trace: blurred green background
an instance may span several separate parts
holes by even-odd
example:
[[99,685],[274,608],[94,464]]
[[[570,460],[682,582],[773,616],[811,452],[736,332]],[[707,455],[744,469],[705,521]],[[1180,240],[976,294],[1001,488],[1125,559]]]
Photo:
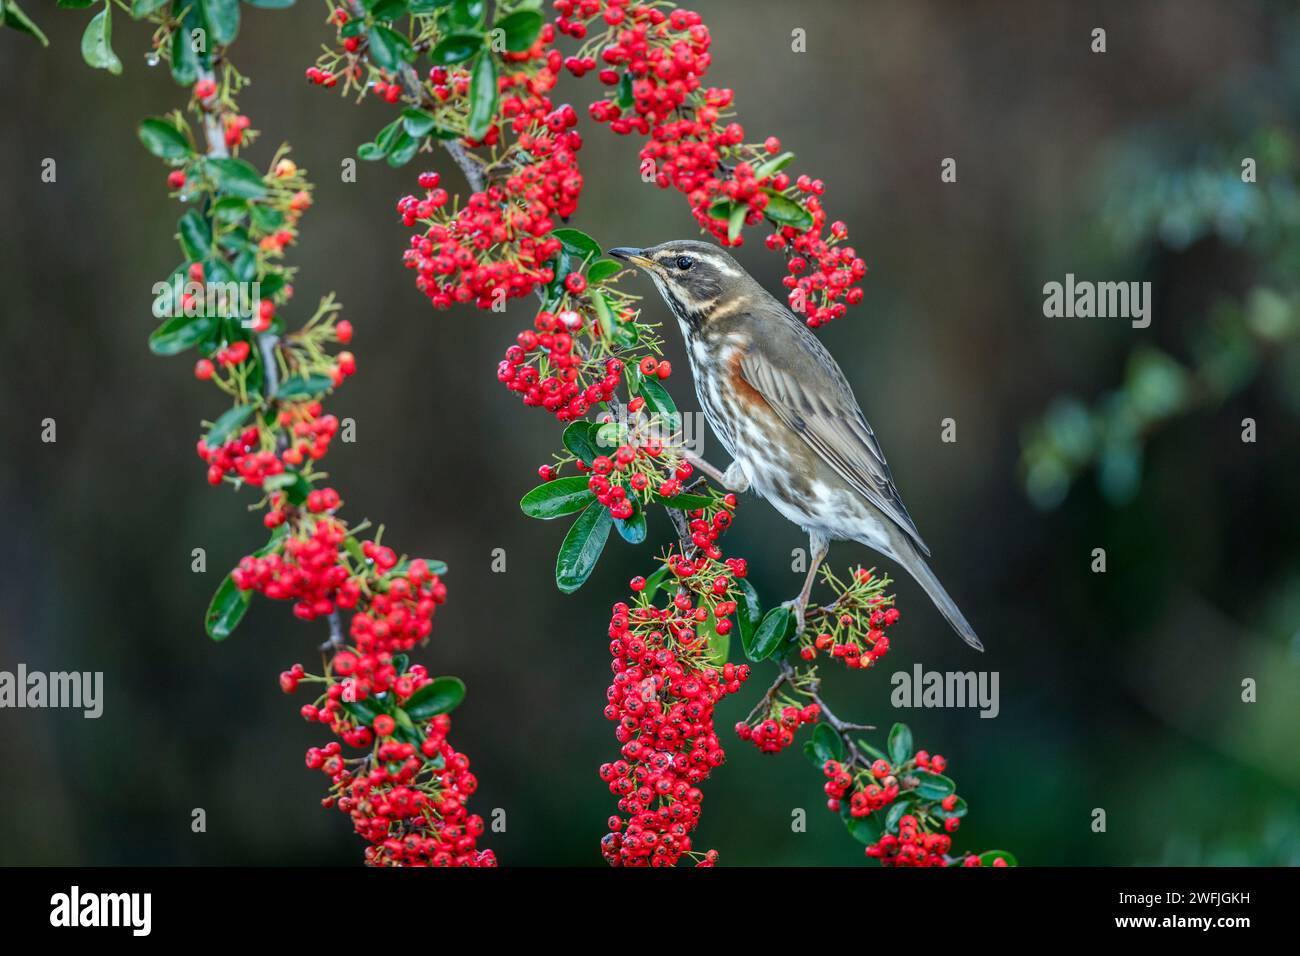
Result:
[[[910,723],[919,745],[944,754],[970,809],[957,846],[1012,849],[1023,864],[1300,863],[1300,428],[1300,199],[1297,195],[1300,22],[1292,2],[769,2],[700,3],[714,34],[712,82],[735,88],[749,139],[775,133],[828,188],[826,201],[870,266],[863,304],[821,334],[847,371],[945,582],[990,648],[977,659],[956,640],[910,580],[897,585],[903,617],[882,667],[865,675],[828,668],[828,700],[849,720]],[[303,750],[326,739],[276,687],[279,670],[312,656],[322,634],[262,599],[225,645],[205,638],[200,616],[224,571],[265,538],[244,497],[208,488],[192,444],[222,399],[192,379],[189,362],[149,354],[151,286],[178,260],[162,169],[135,139],[136,121],[183,103],[165,70],[146,67],[147,29],[117,16],[114,43],[126,69],[120,78],[84,66],[77,45],[88,14],[27,2],[53,45],[1,30],[0,279],[4,337],[0,669],[103,670],[106,713],[96,722],[65,711],[0,711],[0,863],[357,864],[362,848],[343,815],[318,808],[325,778],[302,767]],[[318,187],[296,250],[298,312],[333,288],[356,327],[360,371],[330,404],[357,421],[358,442],[335,445],[326,464],[351,516],[387,524],[386,544],[450,561],[450,599],[418,659],[469,684],[453,733],[481,778],[476,811],[506,810],[507,830],[486,839],[505,865],[601,865],[597,842],[615,805],[595,770],[617,751],[605,706],[608,608],[652,554],[614,539],[592,581],[571,598],[554,590],[551,568],[563,528],[524,519],[515,504],[559,442],[559,431],[495,382],[495,362],[532,313],[519,301],[505,314],[433,313],[400,262],[407,236],[392,209],[423,167],[456,173],[441,154],[399,170],[362,163],[356,184],[340,182],[340,162],[388,120],[383,104],[353,105],[302,80],[325,34],[325,5],[301,0],[292,11],[246,10],[234,60],[254,82],[240,102],[264,135],[248,156],[261,165],[285,139]],[[718,715],[729,762],[708,781],[697,846],[719,848],[724,864],[860,864],[861,849],[822,806],[821,779],[796,751],[765,758],[730,732],[770,679],[764,667]],[[586,192],[574,223],[608,247],[696,235],[683,199],[640,183],[634,140],[614,137],[584,119]],[[891,709],[888,676],[919,662],[929,670],[992,669],[1001,674],[1001,715]],[[1154,323],[1141,331],[1118,319],[1045,319],[1041,286],[1070,272],[1083,279],[1153,282]],[[762,502],[747,499],[727,549],[748,558],[762,594],[794,593],[790,551],[806,541]],[[753,236],[739,258],[772,289],[781,265]],[[694,408],[685,356],[668,329],[678,403]],[[596,84],[567,78],[556,94],[582,108]],[[875,560],[857,545],[833,547],[834,565]],[[208,573],[190,572],[192,548],[207,549]],[[1241,183],[1242,158],[1257,159],[1258,183]],[[958,442],[940,442],[940,419],[956,419]],[[1095,547],[1107,549],[1108,573],[1088,571]],[[958,182],[939,181],[943,158],[957,159]],[[1242,679],[1258,681],[1258,703],[1241,703]],[[1107,30],[1107,53],[1090,52],[1092,28]],[[791,832],[793,809],[808,809],[808,833]],[[490,572],[492,549],[506,548],[507,573]],[[39,441],[45,417],[57,419],[58,442]],[[190,832],[195,807],[207,810],[208,833]],[[1092,809],[1107,810],[1108,832],[1091,832]],[[1257,420],[1257,443],[1240,441],[1244,417]],[[807,31],[807,53],[791,52],[792,29]],[[40,181],[44,158],[57,160],[57,183]]]

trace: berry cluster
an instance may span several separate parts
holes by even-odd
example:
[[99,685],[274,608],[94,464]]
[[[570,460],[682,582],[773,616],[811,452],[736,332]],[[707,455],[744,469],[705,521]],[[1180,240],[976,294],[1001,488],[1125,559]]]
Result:
[[684,854],[692,854],[700,864],[712,864],[717,854],[693,855],[691,835],[698,823],[702,796],[699,786],[726,757],[713,725],[714,706],[726,695],[737,692],[748,675],[747,665],[709,664],[707,636],[698,628],[706,614],[683,589],[667,607],[614,605],[609,631],[614,678],[607,692],[606,718],[617,723],[615,735],[621,746],[621,759],[600,766],[600,775],[618,799],[621,816],[610,817],[610,828],[602,843],[602,853],[612,866],[674,866]]
[[[307,767],[323,771],[331,780],[331,796],[322,802],[349,814],[357,833],[372,844],[366,850],[366,863],[379,866],[496,866],[493,851],[478,848],[477,841],[485,829],[483,818],[469,813],[466,803],[477,788],[477,779],[469,769],[469,758],[455,750],[446,739],[452,719],[443,714],[428,723],[426,734],[418,744],[387,740],[376,747],[373,757],[354,762],[345,759],[337,742],[307,751]],[[383,718],[376,718],[377,729]]]
[[800,657],[805,661],[812,662],[820,655],[828,655],[851,669],[867,669],[887,653],[890,645],[885,629],[895,624],[900,618],[900,612],[893,606],[893,597],[884,592],[890,582],[888,578],[876,578],[872,569],[854,568],[848,582],[841,581],[828,566],[823,565],[822,576],[835,592],[835,598],[830,604],[809,609],[806,618],[806,629],[800,636]]
[[751,742],[763,753],[778,753],[790,746],[794,741],[794,735],[801,725],[817,723],[820,716],[820,706],[815,703],[809,703],[801,707],[791,703],[781,704],[773,701],[766,716],[755,722],[738,722],[734,730],[740,739]]

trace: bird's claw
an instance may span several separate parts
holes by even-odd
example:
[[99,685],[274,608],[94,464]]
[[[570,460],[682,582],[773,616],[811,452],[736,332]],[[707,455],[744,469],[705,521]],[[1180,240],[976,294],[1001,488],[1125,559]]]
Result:
[[739,460],[733,460],[722,476],[722,484],[729,491],[736,493],[744,493],[750,487],[750,481],[740,464]]
[[805,625],[806,600],[800,597],[796,597],[782,603],[782,606],[792,611],[794,615],[796,624],[795,635],[797,636],[803,632]]

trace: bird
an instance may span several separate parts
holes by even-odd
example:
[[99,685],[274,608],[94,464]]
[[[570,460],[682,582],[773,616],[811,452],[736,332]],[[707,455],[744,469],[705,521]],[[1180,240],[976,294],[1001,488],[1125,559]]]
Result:
[[960,638],[975,650],[984,650],[978,635],[925,561],[931,555],[903,502],[877,438],[835,358],[799,317],[772,295],[721,247],[698,240],[675,240],[644,248],[620,247],[608,250],[610,256],[635,266],[650,277],[681,329],[700,407],[732,461],[724,472],[688,452],[692,464],[736,494],[751,489],[808,534],[811,564],[799,596],[790,603],[800,632],[816,574],[833,540],[858,541],[904,568],[917,582]]

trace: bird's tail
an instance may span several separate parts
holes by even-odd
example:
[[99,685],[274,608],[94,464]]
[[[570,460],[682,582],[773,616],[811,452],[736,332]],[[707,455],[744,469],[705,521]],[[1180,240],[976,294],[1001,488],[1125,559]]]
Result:
[[974,630],[913,544],[900,534],[892,543],[895,558],[921,586],[960,638],[971,647],[982,652],[984,647]]

